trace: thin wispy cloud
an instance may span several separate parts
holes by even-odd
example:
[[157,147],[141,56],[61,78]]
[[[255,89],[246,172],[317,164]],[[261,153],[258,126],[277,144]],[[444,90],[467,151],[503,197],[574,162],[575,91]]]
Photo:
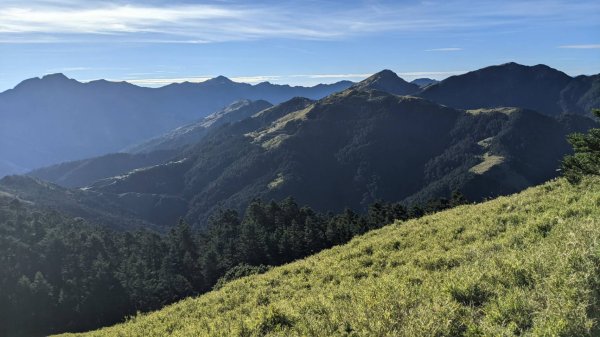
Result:
[[169,7],[150,7],[126,5],[109,5],[102,8],[78,8],[34,7],[14,7],[4,8],[0,13],[0,32],[7,33],[30,33],[41,32],[64,33],[88,33],[105,34],[123,32],[153,32],[153,27],[168,26],[178,21],[186,21],[192,19],[202,21],[218,19],[229,19],[242,18],[246,13],[241,10],[229,9],[205,5]]
[[579,44],[577,45],[566,45],[560,46],[557,48],[566,49],[600,49],[600,44]]
[[[80,42],[93,36],[95,41],[198,44],[216,42],[273,38],[283,38],[317,40],[337,39],[355,35],[387,31],[410,33],[416,31],[448,31],[480,27],[509,26],[519,23],[528,25],[560,19],[563,24],[576,24],[589,14],[598,12],[600,4],[586,3],[580,4],[564,0],[546,1],[533,0],[514,2],[499,2],[482,1],[464,6],[466,0],[415,2],[384,2],[373,5],[366,3],[341,9],[333,4],[303,4],[276,3],[251,5],[246,2],[212,2],[208,4],[187,4],[153,1],[151,5],[142,3],[61,1],[34,0],[28,2],[4,1],[0,9],[0,42],[5,43],[17,43]],[[436,48],[428,51],[456,51],[461,49],[451,48]]]
[[450,76],[462,74],[468,72],[465,70],[460,70],[458,71],[428,71],[406,72],[402,72],[396,73],[401,77],[413,78],[420,77],[432,77],[436,79],[444,78]]
[[250,83],[253,84],[264,82],[272,81],[276,81],[280,80],[282,76],[270,75],[260,75],[258,76],[236,76],[229,78],[232,80],[236,82]]
[[[176,83],[190,82],[191,83],[199,83],[204,82],[217,76],[211,75],[204,75],[200,76],[175,77],[161,78],[135,78],[113,79],[109,80],[118,82],[123,81],[142,86],[161,86]],[[271,75],[259,75],[255,76],[234,76],[229,78],[233,81],[253,84],[270,81],[276,81],[281,79],[281,76]],[[92,80],[86,80],[83,82],[88,82]]]
[[462,48],[454,47],[448,47],[444,48],[436,48],[424,50],[427,52],[449,52],[460,51],[464,50]]
[[70,8],[58,6],[34,5],[7,7],[0,10],[0,33],[6,43],[11,40],[6,37],[12,37],[17,44],[25,40],[45,42],[49,39],[44,35],[60,36],[62,42],[78,42],[79,35],[95,35],[97,40],[104,38],[114,41],[115,38],[125,37],[128,42],[167,43],[203,43],[275,37],[282,37],[312,39],[324,39],[344,35],[353,31],[381,30],[381,22],[356,21],[349,15],[325,21],[320,16],[312,20],[297,20],[294,12],[280,7],[252,7],[245,5],[170,5],[156,6],[111,4],[96,8]]
[[360,74],[319,74],[297,75],[290,75],[289,77],[301,78],[322,79],[350,79],[365,78],[370,76],[373,74],[367,73],[364,73]]
[[145,78],[123,79],[110,79],[110,81],[118,82],[123,81],[142,86],[152,86],[150,87],[158,86],[162,86],[174,83],[181,83],[185,82],[198,83],[203,82],[212,78],[211,76],[194,76],[190,77],[164,78]]

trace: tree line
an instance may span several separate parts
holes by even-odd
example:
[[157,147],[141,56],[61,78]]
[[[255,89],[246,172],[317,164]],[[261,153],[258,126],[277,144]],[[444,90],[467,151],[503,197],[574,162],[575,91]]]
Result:
[[371,205],[365,215],[346,210],[338,214],[316,212],[308,207],[300,207],[291,197],[276,203],[253,200],[242,215],[232,210],[222,210],[213,215],[206,228],[195,231],[183,220],[163,235],[147,230],[120,232],[94,226],[79,218],[74,219],[54,211],[39,210],[18,199],[0,200],[0,326],[0,335],[42,335],[59,332],[88,330],[122,321],[126,316],[157,309],[183,298],[204,293],[233,279],[267,270],[271,266],[280,265],[348,241],[355,236],[398,220],[404,220],[451,207],[466,202],[460,193],[456,193],[449,199],[437,199],[422,205],[407,208],[400,204],[378,202]]

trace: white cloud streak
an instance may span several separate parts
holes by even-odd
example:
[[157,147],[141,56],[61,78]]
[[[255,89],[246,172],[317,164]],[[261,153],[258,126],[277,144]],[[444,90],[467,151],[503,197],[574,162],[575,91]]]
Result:
[[557,48],[566,49],[600,49],[600,44],[580,44],[578,45],[566,45],[560,46]]
[[273,81],[277,81],[281,79],[281,76],[273,75],[260,75],[256,76],[237,76],[229,78],[233,81],[238,82],[250,83],[253,84],[263,82]]
[[[213,2],[209,4],[175,4],[166,2],[161,4],[123,3],[116,0],[111,1],[37,0],[28,1],[0,0],[0,43],[86,42],[93,37],[95,42],[180,43],[191,44],[272,38],[311,39],[338,39],[353,35],[387,31],[393,31],[409,34],[416,31],[455,31],[479,27],[526,25],[555,21],[564,24],[581,24],[582,18],[595,19],[590,13],[600,13],[600,4],[586,3],[575,3],[564,0],[504,2],[480,1],[473,3],[462,0],[412,2],[391,2],[375,5],[368,3],[341,9],[333,3],[277,3],[269,5],[251,5],[247,3],[225,2]],[[437,48],[430,51],[455,51],[455,48]]]
[[350,79],[365,78],[372,75],[373,74],[367,73],[364,73],[360,74],[319,74],[297,75],[290,75],[289,77],[311,78],[312,79]]
[[31,33],[42,32],[65,33],[84,33],[107,34],[121,32],[129,33],[134,32],[152,32],[154,27],[167,26],[180,21],[184,22],[190,20],[238,19],[245,15],[243,11],[230,10],[213,6],[200,5],[169,8],[149,7],[126,5],[110,5],[103,8],[92,8],[80,9],[16,7],[4,8],[0,13],[0,32],[7,33]]
[[151,78],[129,79],[110,79],[110,81],[124,81],[128,82],[132,84],[143,86],[161,86],[176,83],[190,82],[195,83],[203,82],[211,78],[211,76],[199,76],[195,77],[188,77],[166,78]]
[[427,52],[449,52],[460,51],[464,50],[462,48],[454,47],[449,47],[445,48],[437,48],[424,50]]
[[281,8],[252,7],[239,5],[182,5],[153,7],[138,5],[122,5],[112,4],[97,8],[72,8],[40,6],[30,6],[7,7],[0,9],[0,33],[6,43],[11,36],[16,43],[38,40],[43,43],[48,41],[47,35],[60,36],[63,42],[78,42],[77,36],[86,35],[94,35],[98,38],[104,37],[111,40],[125,36],[129,42],[157,43],[203,43],[275,37],[284,37],[314,39],[325,39],[343,35],[348,31],[363,31],[378,30],[381,24],[355,21],[351,23],[349,18],[335,19],[319,23],[315,21],[294,20],[293,13]]
[[[193,83],[200,83],[215,77],[215,76],[204,75],[200,76],[177,77],[163,78],[140,78],[118,79],[110,79],[110,81],[123,81],[142,86],[161,86],[176,83],[190,82]],[[256,76],[239,76],[229,77],[233,81],[254,84],[269,81],[279,81],[283,76],[269,75],[258,75]],[[91,81],[90,79],[83,82]]]
[[432,77],[436,79],[438,79],[443,78],[455,75],[463,74],[467,72],[469,72],[465,70],[462,70],[458,71],[429,71],[407,72],[401,72],[397,73],[398,76],[403,77],[411,78],[422,77]]

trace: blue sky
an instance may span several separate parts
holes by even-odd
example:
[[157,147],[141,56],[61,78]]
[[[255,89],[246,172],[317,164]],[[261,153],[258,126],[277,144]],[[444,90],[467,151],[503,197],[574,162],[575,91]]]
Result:
[[333,82],[344,79],[357,81],[386,67],[408,80],[424,76],[439,79],[490,65],[513,61],[529,65],[544,63],[572,75],[600,73],[600,1],[534,0],[514,1],[414,0],[382,1],[150,1],[0,0],[0,90],[11,88],[23,79],[58,72],[83,81],[96,79],[125,80],[144,86],[161,86],[172,82],[199,81],[218,75],[224,75],[238,81],[253,83],[264,81],[302,85]]

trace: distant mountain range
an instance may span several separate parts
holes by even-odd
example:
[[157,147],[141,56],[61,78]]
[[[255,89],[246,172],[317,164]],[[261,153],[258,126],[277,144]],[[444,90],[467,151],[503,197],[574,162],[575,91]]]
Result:
[[52,164],[110,153],[157,136],[172,129],[199,119],[240,99],[263,100],[276,104],[297,96],[318,99],[348,87],[353,84],[347,81],[311,87],[294,87],[263,82],[256,85],[234,82],[222,76],[200,83],[188,83],[173,84],[158,88],[139,87],[126,82],[112,82],[101,80],[82,83],[59,74],[24,80],[14,88],[0,93],[0,177],[6,174],[22,172]]
[[[571,150],[565,139],[567,134],[586,130],[595,125],[584,109],[600,106],[598,76],[583,76],[572,78],[545,66],[528,67],[514,64],[504,64],[453,77],[422,89],[403,80],[389,70],[384,70],[343,91],[319,100],[296,98],[262,110],[260,106],[243,113],[235,108],[255,106],[256,102],[244,101],[180,130],[197,130],[202,136],[189,143],[188,133],[175,130],[146,144],[180,144],[164,149],[129,155],[117,177],[113,177],[116,158],[108,156],[37,171],[31,174],[69,186],[87,186],[85,192],[101,195],[124,208],[135,209],[141,219],[152,222],[152,216],[146,210],[151,207],[153,214],[174,214],[172,205],[161,200],[176,200],[177,209],[191,224],[202,225],[215,210],[223,207],[241,209],[253,198],[279,199],[289,196],[318,210],[339,211],[346,207],[359,210],[376,200],[399,201],[411,204],[461,191],[472,201],[515,192],[555,177],[560,159]],[[464,101],[439,104],[423,97],[452,98],[451,92],[465,93]],[[206,126],[210,119],[230,115],[225,122],[215,127]],[[154,166],[143,165],[143,160],[164,154],[166,150],[169,155],[151,162]],[[170,223],[163,217],[152,224],[162,227]],[[471,88],[475,97],[470,103],[464,86]],[[508,90],[500,98],[492,93]],[[451,107],[460,103],[468,110]],[[544,99],[542,89],[547,91],[548,103]],[[535,106],[547,109],[542,111],[531,110]],[[549,90],[564,85],[560,92]],[[487,101],[476,94],[489,95]],[[126,172],[137,163],[138,169]],[[102,174],[102,167],[111,168]]]

